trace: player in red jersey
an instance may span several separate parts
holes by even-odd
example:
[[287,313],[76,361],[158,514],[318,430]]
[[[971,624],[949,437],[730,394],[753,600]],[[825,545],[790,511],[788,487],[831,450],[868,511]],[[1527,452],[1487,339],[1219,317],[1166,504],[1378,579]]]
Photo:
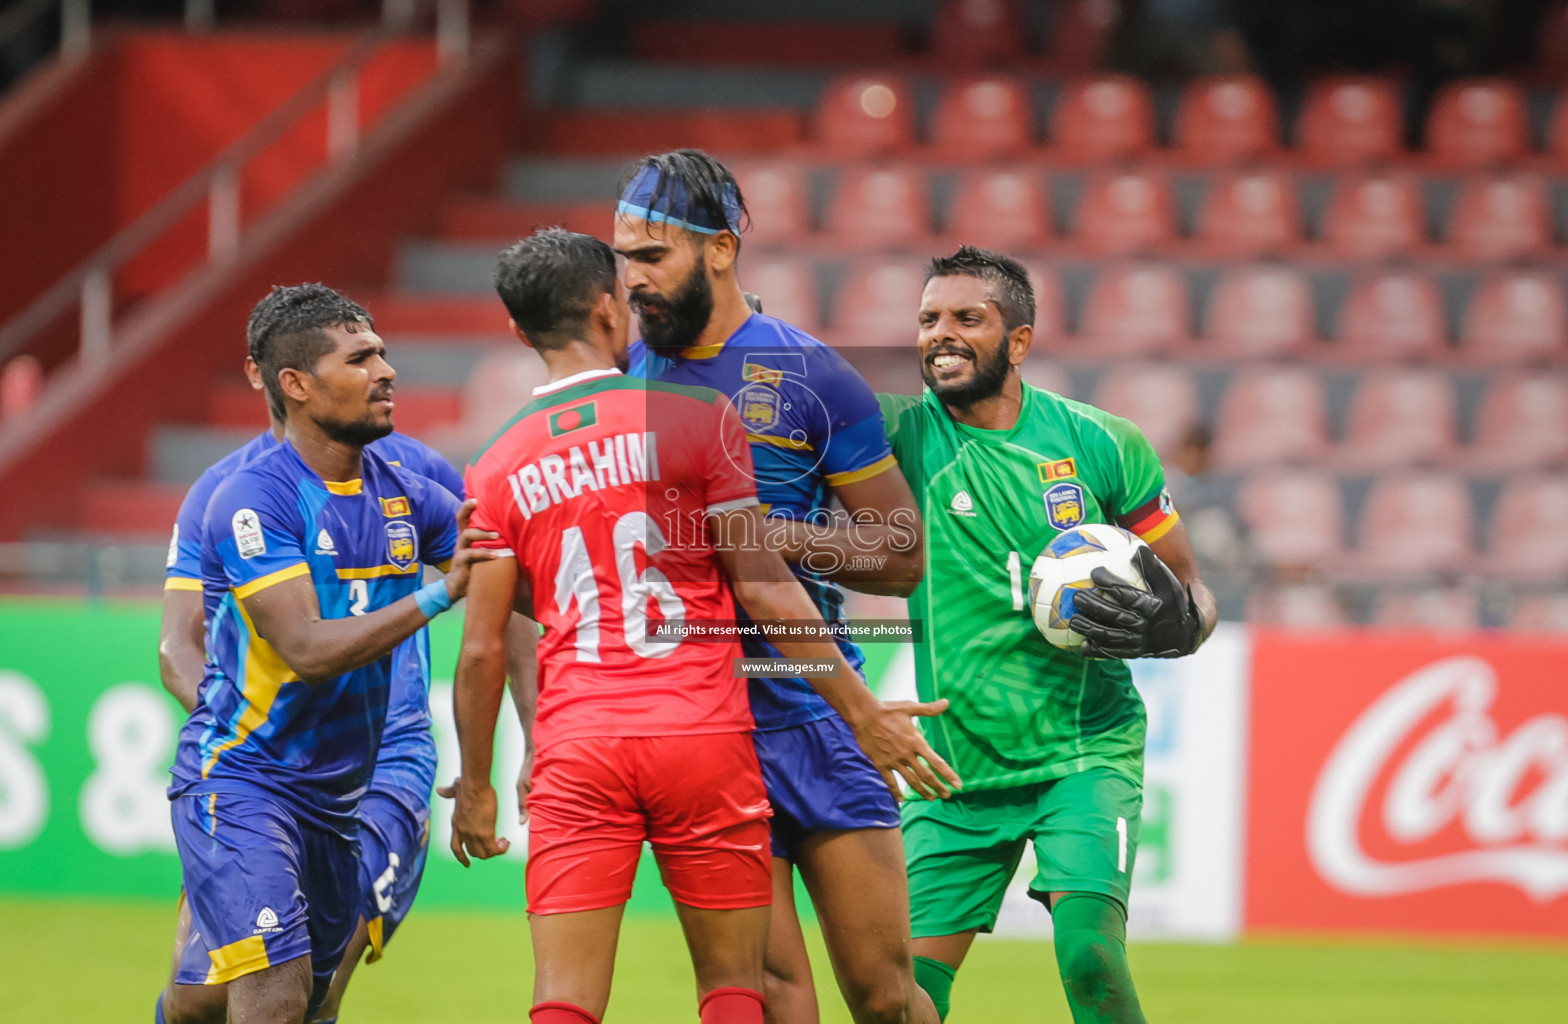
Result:
[[[625,377],[628,312],[609,248],[595,239],[551,228],[503,252],[496,281],[520,339],[541,352],[553,378],[470,466],[466,484],[479,503],[475,522],[499,534],[502,553],[471,585],[454,698],[462,759],[451,846],[462,863],[503,853],[507,843],[495,837],[496,797],[488,781],[504,670],[503,626],[515,606],[543,624],[527,887],[536,966],[532,1024],[596,1023],[607,1005],[619,924],[644,839],[651,842],[693,954],[703,1024],[762,1024],[762,956],[771,894],[767,799],[750,736],[752,722],[737,640],[666,639],[661,627],[733,623],[736,600],[759,625],[791,620],[823,629],[820,617],[782,558],[753,539],[763,537],[745,431],[728,400],[716,392]],[[830,640],[777,640],[784,656],[822,662],[827,677],[812,681],[851,726],[873,764],[934,795],[938,773],[952,774],[914,729],[910,714],[939,714],[946,702],[883,704],[873,697]]]

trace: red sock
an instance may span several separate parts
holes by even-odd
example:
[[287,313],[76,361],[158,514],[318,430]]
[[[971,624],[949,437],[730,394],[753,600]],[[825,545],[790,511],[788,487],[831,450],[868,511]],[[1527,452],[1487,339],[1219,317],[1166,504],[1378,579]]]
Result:
[[535,1005],[529,1012],[529,1017],[532,1024],[601,1024],[600,1020],[576,1005],[558,1001],[550,1001]]
[[699,1002],[700,1024],[764,1024],[764,999],[760,993],[744,987],[732,986],[712,990]]

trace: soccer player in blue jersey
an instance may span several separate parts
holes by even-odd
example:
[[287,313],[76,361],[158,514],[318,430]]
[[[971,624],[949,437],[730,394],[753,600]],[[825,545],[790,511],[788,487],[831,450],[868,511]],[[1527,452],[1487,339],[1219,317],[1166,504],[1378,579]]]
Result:
[[[642,159],[622,191],[614,226],[615,248],[625,262],[625,282],[644,334],[631,350],[631,372],[668,382],[711,387],[730,395],[748,431],[760,498],[773,531],[768,540],[784,554],[829,626],[843,622],[843,595],[836,583],[873,593],[908,595],[921,576],[920,524],[914,501],[887,443],[878,404],[866,382],[833,349],[787,323],[750,310],[735,269],[746,207],[733,174],[700,150],[681,150]],[[767,952],[768,1020],[798,1024],[818,1016],[809,963],[793,902],[793,869],[798,868],[812,898],[840,986],[856,1022],[937,1022],[935,1008],[914,981],[909,941],[911,923],[895,792],[858,747],[848,727],[804,679],[767,678],[750,681],[756,747],[773,807],[774,911]],[[957,777],[940,761],[919,769],[941,796]],[[856,524],[850,529],[827,528],[834,499]],[[777,657],[771,644],[748,640],[747,655]],[[864,658],[853,642],[839,641],[845,657],[858,669]]]
[[[465,591],[470,562],[489,556],[467,550],[457,498],[436,482],[390,463],[365,446],[391,432],[393,372],[365,311],[327,289],[281,289],[261,305],[263,344],[251,343],[271,403],[284,406],[285,439],[237,469],[213,491],[203,522],[202,574],[208,660],[194,710],[180,737],[170,795],[192,927],[172,986],[225,985],[230,1019],[302,1022],[320,1003],[360,914],[359,811],[375,767],[417,786],[418,765],[376,765],[397,675],[428,675],[428,667],[392,653]],[[420,565],[451,562],[447,580],[420,587]]]

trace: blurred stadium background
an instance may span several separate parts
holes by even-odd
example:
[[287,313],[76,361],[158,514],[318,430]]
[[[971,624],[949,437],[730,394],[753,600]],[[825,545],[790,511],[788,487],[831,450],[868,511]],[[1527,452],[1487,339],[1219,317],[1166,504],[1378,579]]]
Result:
[[[18,0],[0,16],[0,749],[0,1019],[136,1019],[162,980],[177,876],[162,789],[178,708],[157,689],[156,604],[170,525],[186,485],[266,422],[240,372],[245,314],[270,283],[323,279],[369,306],[399,371],[398,426],[462,462],[538,383],[539,364],[509,340],[488,277],[497,248],[549,223],[605,235],[621,166],[643,152],[697,145],[733,164],[752,208],[741,278],[772,312],[820,334],[887,391],[919,387],[911,349],[922,262],[965,241],[1006,249],[1030,264],[1041,301],[1029,381],[1130,417],[1154,439],[1228,625],[1195,660],[1136,667],[1150,713],[1147,820],[1132,913],[1135,970],[1152,1020],[1549,1020],[1568,1001],[1568,4],[1498,0],[660,0],[246,0]],[[438,836],[425,891],[388,969],[365,971],[348,1000],[390,1020],[519,1018],[528,975],[519,863],[459,871]],[[958,1020],[1066,1019],[1038,936],[1049,922],[1020,894],[957,988]],[[641,885],[618,1005],[621,1019],[686,1019],[688,981],[654,876]],[[886,644],[872,650],[871,682],[889,693],[910,687],[908,653]],[[104,985],[81,986],[80,945],[108,964]],[[450,665],[455,626],[436,631],[437,666]],[[439,685],[434,703],[450,751],[450,703]],[[860,615],[899,616],[898,605],[863,599]]]

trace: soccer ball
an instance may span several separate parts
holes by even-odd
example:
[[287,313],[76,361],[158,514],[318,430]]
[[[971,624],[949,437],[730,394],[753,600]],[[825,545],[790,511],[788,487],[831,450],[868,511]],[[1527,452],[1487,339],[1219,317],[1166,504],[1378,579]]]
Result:
[[1074,613],[1074,597],[1081,590],[1092,589],[1091,570],[1102,566],[1132,586],[1148,591],[1147,584],[1134,561],[1134,554],[1146,543],[1128,531],[1106,524],[1086,524],[1061,533],[1042,552],[1031,568],[1028,589],[1028,606],[1037,627],[1049,643],[1064,650],[1077,650],[1086,638],[1068,628]]

